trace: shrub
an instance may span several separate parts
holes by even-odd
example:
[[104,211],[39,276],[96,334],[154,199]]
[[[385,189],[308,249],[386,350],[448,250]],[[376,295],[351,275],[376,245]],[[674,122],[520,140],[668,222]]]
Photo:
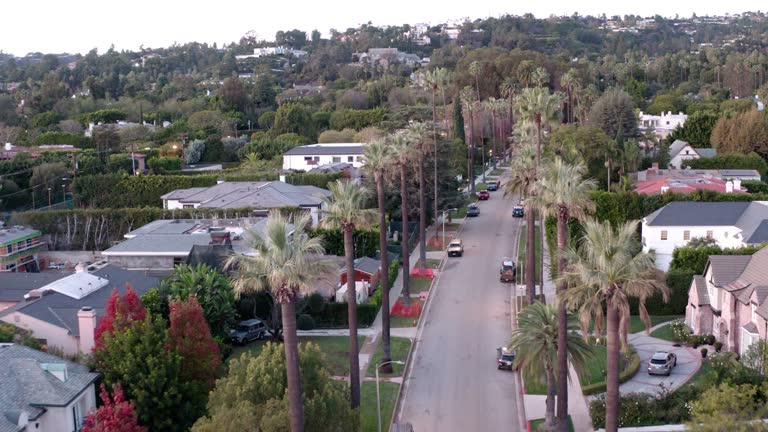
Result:
[[394,284],[396,280],[399,273],[400,262],[399,259],[394,259],[396,260],[393,260],[389,267],[389,273],[388,271],[389,281],[389,285],[390,287],[394,286]]
[[298,330],[302,330],[306,331],[315,329],[315,322],[311,315],[305,314],[300,314],[297,319],[297,326]]
[[369,299],[369,303],[373,304],[379,307],[381,306],[382,298],[382,290],[379,283],[379,285],[378,289],[376,289],[374,293]]
[[157,174],[161,174],[172,171],[181,171],[181,159],[178,157],[156,157],[154,158],[150,158],[147,162],[149,168],[153,173]]
[[707,357],[708,349],[706,348],[701,348],[701,350],[700,350],[702,358],[706,358]]
[[309,309],[312,314],[318,314],[322,313],[324,308],[326,304],[326,301],[322,294],[318,293],[319,292],[315,292],[307,297],[307,305]]
[[344,173],[315,173],[293,172],[286,174],[285,182],[287,183],[297,185],[310,185],[326,189],[328,188],[328,184],[344,177]]
[[[315,322],[317,328],[342,328],[348,326],[348,312],[346,303],[327,303],[321,313],[314,313],[310,312]],[[367,327],[371,325],[378,312],[378,306],[370,304],[357,305],[358,326],[363,327]]]
[[705,343],[708,345],[714,345],[715,343],[715,336],[710,334],[711,335],[706,335],[706,339]]
[[690,341],[691,332],[682,319],[678,319],[669,324],[674,336],[677,341],[682,343],[686,343]]
[[387,113],[386,109],[380,107],[375,109],[365,110],[344,109],[335,111],[331,114],[329,124],[330,128],[337,130],[341,130],[349,128],[359,130],[366,127],[379,125],[385,118]]
[[715,350],[717,353],[721,352],[722,346],[723,346],[722,342],[718,341],[715,341],[713,345]]

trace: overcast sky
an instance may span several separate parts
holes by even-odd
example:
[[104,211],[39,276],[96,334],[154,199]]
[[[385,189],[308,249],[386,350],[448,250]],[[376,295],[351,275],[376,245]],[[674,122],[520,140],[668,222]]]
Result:
[[428,22],[432,24],[467,17],[472,19],[498,15],[532,13],[536,16],[567,15],[577,12],[583,15],[621,15],[628,14],[673,16],[677,13],[681,16],[734,13],[764,9],[766,3],[756,0],[648,0],[635,2],[611,0],[584,0],[577,2],[566,0],[523,1],[519,0],[417,0],[368,1],[364,0],[221,0],[217,1],[141,0],[112,1],[96,0],[2,0],[2,19],[0,26],[0,51],[21,55],[31,52],[56,53],[60,52],[83,53],[97,47],[101,53],[113,44],[118,49],[136,50],[140,47],[160,47],[192,41],[224,44],[237,40],[251,29],[261,38],[272,40],[276,31],[296,28],[307,31],[318,29],[326,36],[332,27],[341,31],[369,21],[376,25]]

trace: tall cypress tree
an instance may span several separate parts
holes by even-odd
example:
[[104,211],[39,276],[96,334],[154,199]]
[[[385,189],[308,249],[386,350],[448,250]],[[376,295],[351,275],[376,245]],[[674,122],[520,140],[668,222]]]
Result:
[[465,142],[465,138],[464,121],[462,111],[462,107],[461,100],[458,94],[454,100],[453,109],[453,135],[455,139],[459,139],[463,143]]

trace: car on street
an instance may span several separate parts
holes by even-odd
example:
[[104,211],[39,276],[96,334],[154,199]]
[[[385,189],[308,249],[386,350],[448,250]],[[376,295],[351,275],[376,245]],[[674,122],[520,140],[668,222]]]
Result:
[[478,199],[481,200],[488,200],[490,197],[490,193],[486,190],[482,191],[481,190],[478,194]]
[[48,269],[65,269],[65,263],[61,262],[53,262],[49,263]]
[[459,239],[453,239],[449,244],[447,249],[447,253],[449,257],[461,257],[463,254],[463,242]]
[[260,340],[264,338],[268,330],[267,326],[261,319],[251,319],[240,322],[234,329],[230,329],[230,340],[232,343],[240,345],[256,339]]
[[512,212],[513,217],[524,217],[524,207],[521,205],[517,205],[513,207],[513,214]]
[[502,259],[502,263],[500,269],[500,282],[514,282],[516,278],[516,267],[515,262],[510,258],[506,257]]
[[479,216],[480,212],[480,211],[479,207],[475,204],[471,204],[468,206],[467,215],[469,217],[475,217]]
[[676,354],[663,351],[657,351],[652,357],[649,362],[648,371],[648,375],[664,375],[669,376],[676,365]]
[[487,190],[490,191],[497,191],[499,187],[500,186],[498,181],[492,181],[487,183]]
[[497,368],[500,370],[504,369],[507,370],[513,370],[513,365],[515,357],[515,353],[507,348],[505,347],[498,347],[497,350]]

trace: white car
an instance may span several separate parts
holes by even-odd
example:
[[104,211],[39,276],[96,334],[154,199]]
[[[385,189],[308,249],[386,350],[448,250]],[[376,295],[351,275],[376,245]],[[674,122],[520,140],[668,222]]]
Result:
[[447,249],[447,253],[449,257],[461,257],[463,254],[463,242],[459,239],[454,239],[449,244]]
[[65,263],[58,263],[53,262],[49,263],[48,269],[65,269]]

